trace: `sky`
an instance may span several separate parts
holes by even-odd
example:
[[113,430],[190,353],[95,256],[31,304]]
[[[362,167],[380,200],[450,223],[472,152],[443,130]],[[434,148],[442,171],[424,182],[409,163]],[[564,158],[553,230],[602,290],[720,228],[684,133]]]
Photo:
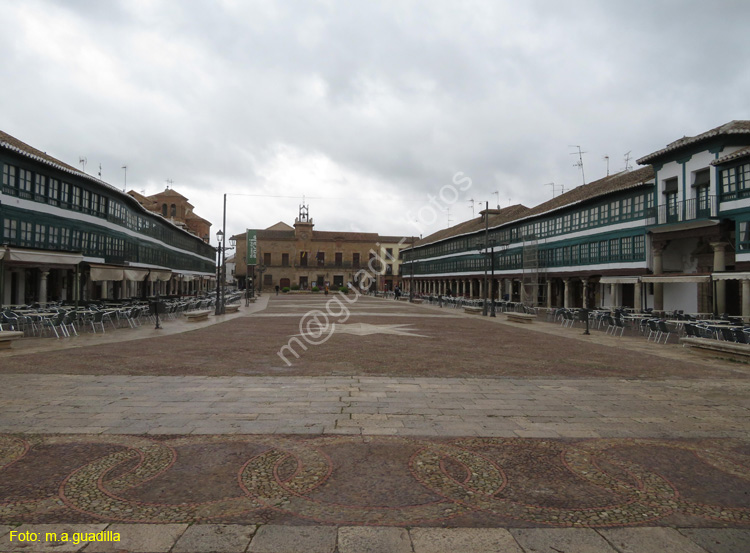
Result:
[[188,198],[197,214],[212,222],[212,244],[222,224],[224,194],[228,235],[294,220],[304,199],[317,230],[378,232],[382,235],[424,236],[477,215],[483,206],[536,205],[563,191],[637,165],[636,160],[684,136],[692,136],[735,119],[749,119],[750,77],[750,3],[745,0],[566,0],[393,0],[0,0],[4,23],[0,38],[0,130],[96,177],[118,187],[152,195],[170,186]]

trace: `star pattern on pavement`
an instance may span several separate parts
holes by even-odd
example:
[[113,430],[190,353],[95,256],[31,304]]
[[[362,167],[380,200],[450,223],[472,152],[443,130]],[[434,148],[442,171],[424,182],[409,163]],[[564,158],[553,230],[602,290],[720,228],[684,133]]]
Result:
[[366,336],[376,334],[382,334],[406,336],[427,337],[427,336],[415,333],[410,327],[413,325],[408,324],[393,324],[377,325],[365,323],[341,324],[336,323],[334,333],[350,334],[358,336]]

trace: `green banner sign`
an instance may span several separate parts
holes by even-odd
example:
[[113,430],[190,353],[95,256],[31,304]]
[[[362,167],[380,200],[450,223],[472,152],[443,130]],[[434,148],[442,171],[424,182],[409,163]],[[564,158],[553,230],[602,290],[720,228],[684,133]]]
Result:
[[253,230],[247,229],[247,244],[246,265],[257,265],[257,231]]

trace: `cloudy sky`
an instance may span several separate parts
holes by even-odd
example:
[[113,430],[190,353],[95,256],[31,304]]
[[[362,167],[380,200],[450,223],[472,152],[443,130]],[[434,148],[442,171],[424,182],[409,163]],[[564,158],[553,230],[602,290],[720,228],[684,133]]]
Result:
[[0,129],[74,166],[85,156],[86,171],[114,185],[152,194],[164,189],[168,180],[195,205],[196,212],[213,223],[213,234],[221,225],[223,194],[227,194],[227,232],[267,227],[281,220],[292,224],[304,194],[317,229],[370,231],[385,234],[426,234],[472,217],[471,203],[534,205],[583,182],[575,146],[582,146],[585,181],[598,179],[610,172],[624,170],[628,151],[632,162],[680,137],[694,135],[734,119],[749,119],[750,2],[743,0],[514,1],[488,0],[281,0],[0,0],[4,23],[0,38]]

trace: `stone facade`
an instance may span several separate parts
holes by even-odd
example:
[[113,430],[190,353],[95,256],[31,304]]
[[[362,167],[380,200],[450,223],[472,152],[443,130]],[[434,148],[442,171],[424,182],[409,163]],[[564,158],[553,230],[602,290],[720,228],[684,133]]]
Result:
[[[251,276],[255,275],[256,289],[273,290],[275,286],[305,289],[320,288],[327,285],[331,288],[345,286],[349,283],[377,290],[382,280],[381,274],[388,260],[382,258],[380,252],[381,237],[376,233],[325,231],[315,230],[306,206],[301,206],[293,227],[282,222],[257,232],[257,265],[249,267]],[[234,236],[237,242],[237,261],[235,276],[243,287],[247,273],[246,256],[246,234]]]
[[144,196],[132,190],[127,193],[133,197],[147,209],[152,212],[157,213],[179,226],[209,243],[211,223],[197,215],[193,212],[194,206],[189,203],[188,199],[173,189],[167,188],[162,192],[149,196]]

